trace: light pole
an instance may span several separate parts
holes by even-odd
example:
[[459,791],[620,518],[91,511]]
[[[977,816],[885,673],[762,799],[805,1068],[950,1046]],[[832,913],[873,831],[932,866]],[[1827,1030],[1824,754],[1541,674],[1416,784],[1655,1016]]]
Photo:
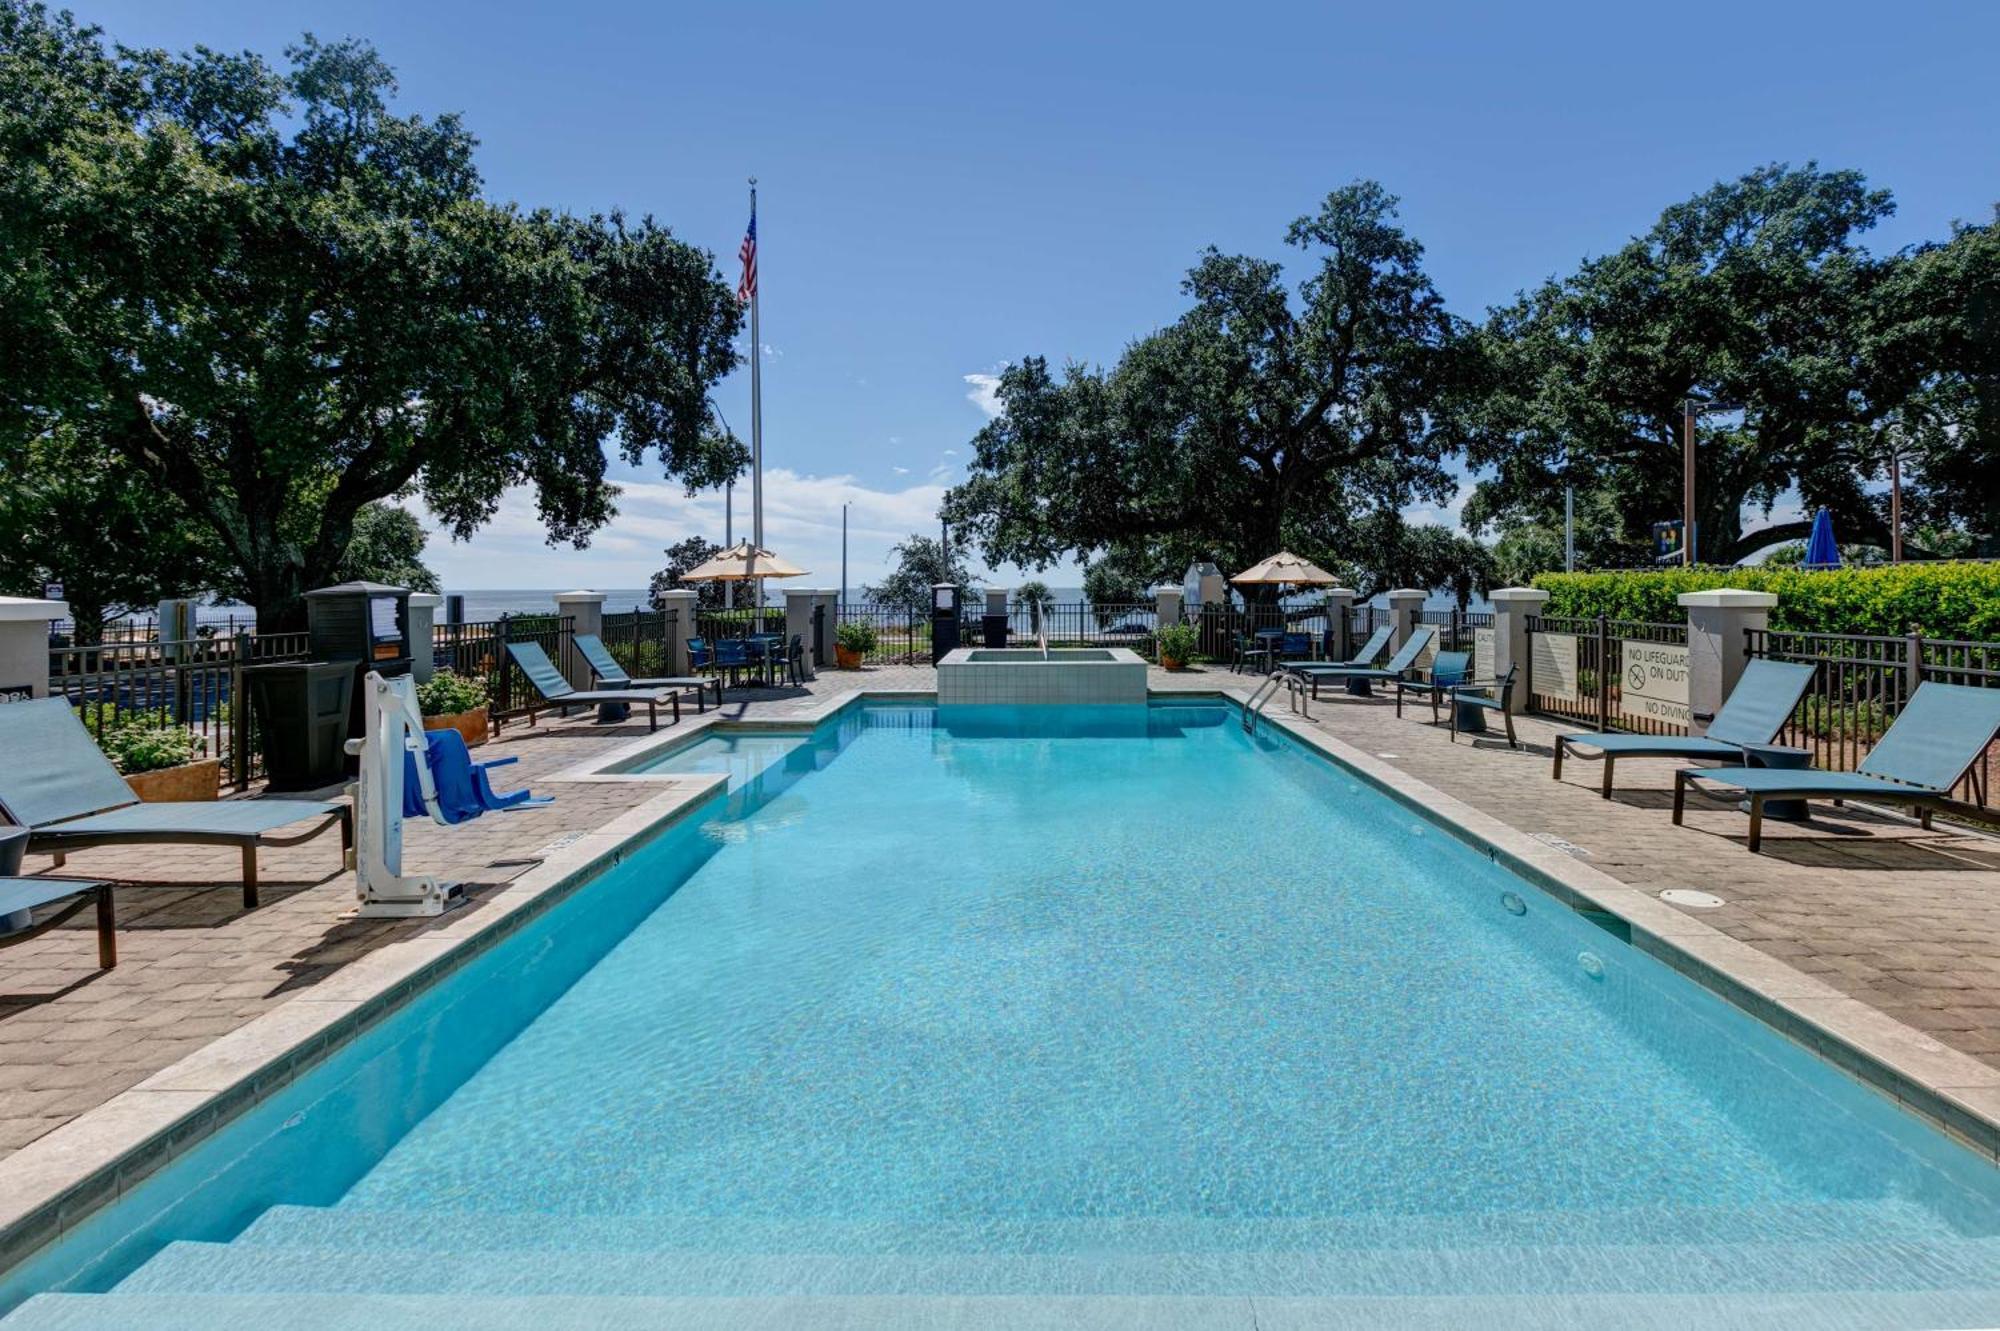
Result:
[[1683,423],[1683,567],[1691,566],[1696,562],[1697,536],[1695,513],[1696,478],[1696,426],[1700,415],[1744,410],[1744,405],[1689,397],[1684,400]]
[[848,512],[851,501],[843,501],[842,506],[841,577],[839,598],[837,604],[837,620],[844,615],[846,593],[848,578]]

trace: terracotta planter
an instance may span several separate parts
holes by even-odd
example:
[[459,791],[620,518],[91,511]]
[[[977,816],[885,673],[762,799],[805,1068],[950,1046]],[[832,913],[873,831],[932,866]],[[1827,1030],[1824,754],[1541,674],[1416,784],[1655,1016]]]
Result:
[[837,668],[849,670],[858,670],[862,667],[863,654],[858,651],[836,644],[835,649]]
[[174,767],[127,775],[124,779],[138,799],[144,802],[214,801],[219,797],[221,759],[205,759]]
[[1179,671],[1185,669],[1187,662],[1162,655],[1160,659],[1160,664],[1169,671]]
[[426,731],[449,729],[457,730],[463,738],[468,748],[483,744],[489,738],[489,720],[488,709],[484,706],[469,711],[447,715],[427,716],[423,717],[423,726]]

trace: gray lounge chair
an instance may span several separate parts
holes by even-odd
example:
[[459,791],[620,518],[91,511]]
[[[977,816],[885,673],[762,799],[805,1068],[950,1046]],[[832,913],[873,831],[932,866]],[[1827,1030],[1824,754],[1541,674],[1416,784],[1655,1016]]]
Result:
[[1928,682],[1921,684],[1854,773],[1748,767],[1684,769],[1676,773],[1672,822],[1682,824],[1687,785],[1696,781],[1744,793],[1750,802],[1749,851],[1759,851],[1764,803],[1771,799],[1847,798],[1919,804],[1922,826],[1929,828],[1933,809],[1978,759],[2000,729],[2000,689]]
[[[678,695],[656,689],[633,688],[583,691],[574,689],[539,645],[534,643],[507,643],[507,650],[545,705],[556,707],[561,715],[567,716],[569,707],[613,703],[640,703],[648,707],[649,729],[657,731],[657,708],[662,701],[671,703],[675,723],[681,719]],[[529,724],[534,725],[540,705],[531,700],[528,704]]]
[[0,933],[0,948],[27,942],[60,926],[88,905],[95,904],[100,968],[108,970],[117,965],[112,884],[98,880],[74,880],[43,877],[0,877],[0,922],[18,912],[24,914],[37,907],[70,898],[76,899],[59,911],[26,927]]
[[1555,740],[1552,778],[1560,781],[1566,752],[1574,753],[1578,745],[1598,750],[1604,765],[1601,789],[1602,798],[1611,799],[1615,760],[1620,757],[1710,758],[1742,762],[1745,758],[1744,746],[1770,745],[1793,713],[1815,672],[1812,665],[1772,660],[1752,659],[1702,737],[1601,733],[1560,734]]
[[576,647],[595,676],[605,687],[621,689],[651,689],[692,690],[699,710],[705,711],[704,687],[712,684],[718,706],[724,701],[721,678],[699,677],[657,677],[634,679],[619,665],[608,649],[596,635],[576,634],[573,638]]
[[1431,645],[1438,634],[1435,626],[1419,624],[1384,666],[1380,668],[1342,664],[1301,663],[1284,667],[1312,684],[1312,696],[1317,700],[1319,683],[1329,680],[1399,681],[1409,678],[1418,660]]
[[[258,905],[256,850],[261,846],[289,846],[312,839],[337,824],[344,853],[352,844],[351,812],[346,805],[315,801],[269,799],[141,803],[97,746],[66,699],[48,698],[0,705],[0,810],[16,825],[30,829],[29,849],[53,852],[60,867],[67,851],[112,844],[152,843],[233,845],[241,848],[243,901],[246,908]],[[318,824],[300,835],[272,837],[275,830],[316,818]]]

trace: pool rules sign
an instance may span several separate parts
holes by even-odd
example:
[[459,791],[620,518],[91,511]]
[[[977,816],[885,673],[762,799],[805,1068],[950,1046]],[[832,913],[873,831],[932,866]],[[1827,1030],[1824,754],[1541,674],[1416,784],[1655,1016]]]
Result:
[[1626,639],[1621,642],[1620,712],[1629,716],[1685,726],[1689,723],[1688,664],[1689,648],[1684,644],[1670,644]]

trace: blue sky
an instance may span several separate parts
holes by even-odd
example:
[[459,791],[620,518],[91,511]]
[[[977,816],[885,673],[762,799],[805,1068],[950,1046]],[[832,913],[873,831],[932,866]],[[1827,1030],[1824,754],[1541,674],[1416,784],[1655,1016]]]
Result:
[[[1665,204],[1774,159],[1858,168],[1897,195],[1899,213],[1870,243],[1889,250],[1986,217],[2000,192],[2000,6],[1972,3],[1579,5],[672,5],[622,0],[556,5],[513,0],[85,0],[76,11],[130,44],[278,51],[301,32],[371,38],[400,74],[406,111],[461,111],[484,144],[478,160],[492,195],[534,205],[653,213],[714,256],[733,283],[751,173],[760,177],[767,542],[830,585],[839,579],[839,502],[853,501],[852,581],[878,573],[899,536],[936,530],[931,514],[983,420],[980,377],[1027,353],[1108,363],[1128,340],[1176,317],[1180,275],[1204,244],[1282,258],[1284,225],[1340,183],[1373,176],[1403,199],[1403,217],[1451,307],[1468,316],[1643,229]],[[524,501],[465,547],[434,539],[428,557],[452,587],[637,586],[657,564],[659,547],[692,531],[720,538],[720,498],[688,498],[655,475],[627,475],[622,515],[586,552],[547,549]],[[717,395],[739,434],[749,429],[746,371]]]

